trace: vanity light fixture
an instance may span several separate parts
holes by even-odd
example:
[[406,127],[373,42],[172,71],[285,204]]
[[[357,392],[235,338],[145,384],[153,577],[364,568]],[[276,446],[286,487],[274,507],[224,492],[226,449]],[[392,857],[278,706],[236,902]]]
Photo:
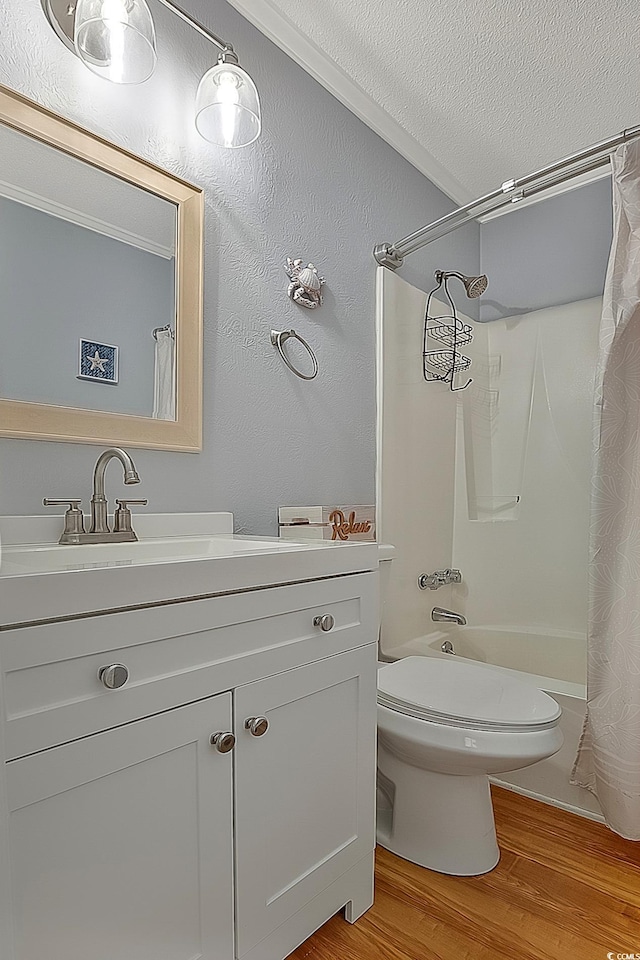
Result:
[[114,83],[133,84],[144,82],[153,74],[157,59],[155,28],[150,11],[145,0],[77,0],[75,5],[74,40],[76,53],[90,71]]
[[[155,26],[146,0],[54,0],[45,0],[45,12],[56,33],[92,72],[115,83],[123,84],[144,82],[153,74],[157,58]],[[258,92],[252,79],[240,65],[232,45],[215,35],[170,0],[157,0],[219,49],[218,62],[203,75],[198,88],[195,105],[195,124],[200,135],[208,141],[229,148],[245,146],[255,141],[261,132],[261,114]]]

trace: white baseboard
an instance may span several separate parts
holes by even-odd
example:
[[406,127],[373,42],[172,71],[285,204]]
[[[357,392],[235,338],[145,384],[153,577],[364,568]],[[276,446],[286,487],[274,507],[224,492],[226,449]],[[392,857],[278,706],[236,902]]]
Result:
[[490,782],[504,789],[541,802],[593,821],[601,823],[606,825],[604,817],[600,814],[589,811],[569,803],[546,796],[534,792],[496,778],[490,777]]

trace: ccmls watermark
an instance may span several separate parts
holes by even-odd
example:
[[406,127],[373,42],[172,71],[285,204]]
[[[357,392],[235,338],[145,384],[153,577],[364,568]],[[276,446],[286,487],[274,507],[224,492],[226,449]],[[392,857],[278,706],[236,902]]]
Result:
[[620,953],[612,952],[608,952],[606,956],[607,956],[607,960],[640,960],[640,953],[634,952],[624,952]]

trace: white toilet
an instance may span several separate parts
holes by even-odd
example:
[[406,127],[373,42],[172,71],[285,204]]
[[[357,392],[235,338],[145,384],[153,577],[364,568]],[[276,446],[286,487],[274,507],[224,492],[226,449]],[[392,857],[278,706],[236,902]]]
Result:
[[[540,689],[505,672],[462,659],[413,656],[391,663],[381,663],[378,672],[378,842],[399,856],[442,873],[471,877],[494,869],[499,859],[488,776],[525,767],[557,753],[564,739],[558,726],[561,710],[557,703]],[[381,551],[381,586],[384,591],[389,554]]]

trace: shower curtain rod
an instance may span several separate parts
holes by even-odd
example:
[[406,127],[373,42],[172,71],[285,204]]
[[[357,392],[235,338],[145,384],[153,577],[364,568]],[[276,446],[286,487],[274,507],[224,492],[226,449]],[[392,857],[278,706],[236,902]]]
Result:
[[545,167],[523,178],[507,180],[497,189],[453,211],[395,243],[381,243],[374,247],[373,255],[378,264],[395,270],[402,266],[404,258],[431,242],[445,235],[477,217],[531,196],[604,165],[609,161],[609,154],[618,146],[640,136],[640,124],[627,129],[615,136]]

